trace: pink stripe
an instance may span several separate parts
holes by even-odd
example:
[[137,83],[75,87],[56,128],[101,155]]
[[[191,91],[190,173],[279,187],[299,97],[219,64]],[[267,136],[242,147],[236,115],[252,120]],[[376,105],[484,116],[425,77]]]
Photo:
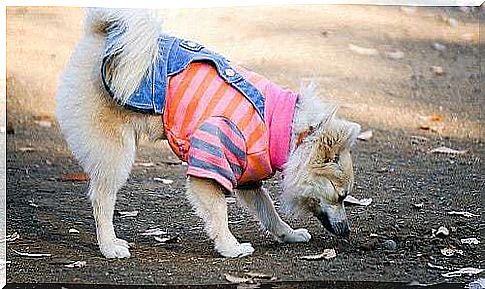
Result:
[[180,127],[183,123],[184,118],[189,117],[184,113],[187,108],[192,100],[193,95],[201,84],[206,75],[209,73],[209,66],[203,66],[197,71],[183,95],[181,100],[177,108],[176,115],[175,114],[176,120],[173,125],[172,129],[176,134],[180,134],[181,127]]
[[240,123],[239,122],[245,115],[249,113],[250,109],[252,106],[248,101],[244,100],[242,101],[241,101],[236,109],[232,115],[228,117],[234,124]]
[[186,130],[189,135],[193,132],[194,127],[199,123],[200,119],[206,110],[212,109],[214,107],[207,107],[208,103],[214,95],[221,85],[225,85],[224,81],[219,77],[215,77],[207,89],[202,96],[194,113],[191,117],[192,118]]
[[[260,138],[253,143],[249,144],[250,143],[247,144],[248,148],[248,153],[250,153],[264,149],[265,147],[266,141],[265,143],[265,138],[267,138],[267,130],[265,129],[263,134],[262,134]],[[247,137],[251,136],[259,127],[261,123],[261,122],[260,118],[258,114],[254,114],[253,118],[245,129],[243,134]]]
[[[228,161],[228,159],[224,158],[219,158],[205,151],[194,148],[191,148],[191,153],[190,151],[191,156],[192,156],[207,163],[217,166],[226,170],[234,175],[236,180],[239,179],[240,175],[235,172],[233,172]],[[234,164],[240,166],[238,162],[231,162]],[[242,166],[241,168],[241,172],[242,172],[244,168]]]
[[215,180],[217,182],[222,186],[229,191],[233,191],[233,185],[231,181],[230,181],[218,174],[198,168],[193,167],[189,167],[186,174],[202,178],[206,178]]
[[[225,154],[227,159],[231,162],[237,164],[243,161],[244,160],[239,160],[239,158],[230,151],[221,147],[222,145],[217,137],[209,133],[199,130],[195,136],[194,134],[194,137],[202,140],[213,145],[217,146],[222,149],[223,149],[223,153]],[[243,151],[245,151],[245,148],[241,149],[240,145],[241,141],[231,139],[236,146],[238,147]],[[191,148],[191,150],[194,149],[195,148]],[[230,135],[227,136],[231,137]]]
[[212,111],[212,115],[222,115],[228,106],[231,101],[233,97],[235,97],[238,92],[237,90],[228,85],[226,90],[223,96]]

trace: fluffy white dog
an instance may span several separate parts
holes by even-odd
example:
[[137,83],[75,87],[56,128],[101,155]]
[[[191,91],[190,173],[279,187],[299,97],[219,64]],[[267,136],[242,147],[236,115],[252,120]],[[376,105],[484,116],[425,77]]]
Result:
[[[358,124],[335,117],[336,107],[320,101],[313,85],[301,89],[300,94],[281,89],[263,77],[232,64],[221,56],[194,42],[184,40],[162,33],[160,20],[149,10],[87,9],[84,35],[73,53],[58,90],[57,99],[57,116],[64,135],[72,151],[90,177],[89,192],[96,224],[97,238],[101,253],[108,258],[130,257],[128,242],[116,236],[112,220],[117,192],[127,180],[134,161],[138,138],[145,134],[152,140],[167,139],[175,153],[182,159],[188,162],[187,195],[196,212],[205,222],[205,229],[220,254],[227,257],[236,257],[251,254],[254,250],[250,243],[239,243],[229,230],[224,190],[232,190],[275,238],[282,242],[308,242],[311,237],[306,229],[293,229],[279,217],[267,192],[262,185],[262,180],[271,177],[275,170],[282,170],[284,176],[282,198],[283,207],[290,212],[308,212],[318,218],[326,229],[339,236],[347,237],[350,231],[346,217],[343,200],[353,187],[353,173],[350,149],[360,130]],[[230,103],[220,109],[210,103],[216,100]],[[210,87],[214,85],[224,93],[218,93]]]

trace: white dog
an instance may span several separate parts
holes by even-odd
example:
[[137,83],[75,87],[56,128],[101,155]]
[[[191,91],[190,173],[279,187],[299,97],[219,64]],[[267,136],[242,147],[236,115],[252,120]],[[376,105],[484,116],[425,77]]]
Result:
[[254,250],[250,243],[239,243],[228,228],[227,208],[224,196],[224,190],[234,190],[239,200],[245,204],[276,239],[282,242],[308,242],[311,237],[306,229],[293,229],[279,217],[267,192],[262,186],[262,180],[270,177],[278,169],[284,174],[282,199],[284,208],[289,212],[308,212],[317,217],[328,230],[339,236],[347,236],[350,232],[342,201],[352,188],[353,182],[352,162],[349,150],[360,130],[360,125],[334,117],[337,108],[321,101],[316,95],[314,85],[302,89],[299,94],[280,88],[263,77],[232,64],[223,57],[194,42],[181,39],[162,33],[160,21],[151,11],[99,9],[87,9],[84,35],[74,52],[62,78],[57,97],[57,116],[64,135],[74,154],[90,177],[89,196],[92,203],[97,232],[97,239],[102,254],[108,258],[122,258],[130,256],[128,243],[116,236],[112,220],[117,192],[128,178],[134,159],[138,138],[145,133],[151,140],[167,139],[175,153],[183,160],[188,162],[187,196],[197,213],[205,222],[205,228],[217,251],[226,258],[250,255]]

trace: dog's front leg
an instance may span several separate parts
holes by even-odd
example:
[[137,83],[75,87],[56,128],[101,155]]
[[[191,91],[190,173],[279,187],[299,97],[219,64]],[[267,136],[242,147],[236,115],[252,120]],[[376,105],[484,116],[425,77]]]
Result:
[[198,178],[189,176],[187,180],[187,196],[198,215],[204,220],[206,232],[215,244],[215,248],[223,257],[240,257],[252,254],[254,250],[250,243],[239,243],[229,229],[227,211],[227,206],[223,192],[218,184],[211,180]]
[[252,189],[240,189],[236,191],[237,195],[250,210],[259,220],[264,228],[270,232],[278,241],[290,243],[307,242],[311,239],[311,236],[306,229],[293,229],[285,222],[280,218],[266,189],[262,187]]

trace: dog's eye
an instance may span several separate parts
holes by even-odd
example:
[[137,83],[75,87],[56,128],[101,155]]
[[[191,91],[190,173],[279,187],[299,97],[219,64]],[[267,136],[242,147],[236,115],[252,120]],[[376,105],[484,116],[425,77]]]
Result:
[[332,162],[337,163],[339,162],[340,156],[337,154],[335,154],[334,159],[333,158]]

